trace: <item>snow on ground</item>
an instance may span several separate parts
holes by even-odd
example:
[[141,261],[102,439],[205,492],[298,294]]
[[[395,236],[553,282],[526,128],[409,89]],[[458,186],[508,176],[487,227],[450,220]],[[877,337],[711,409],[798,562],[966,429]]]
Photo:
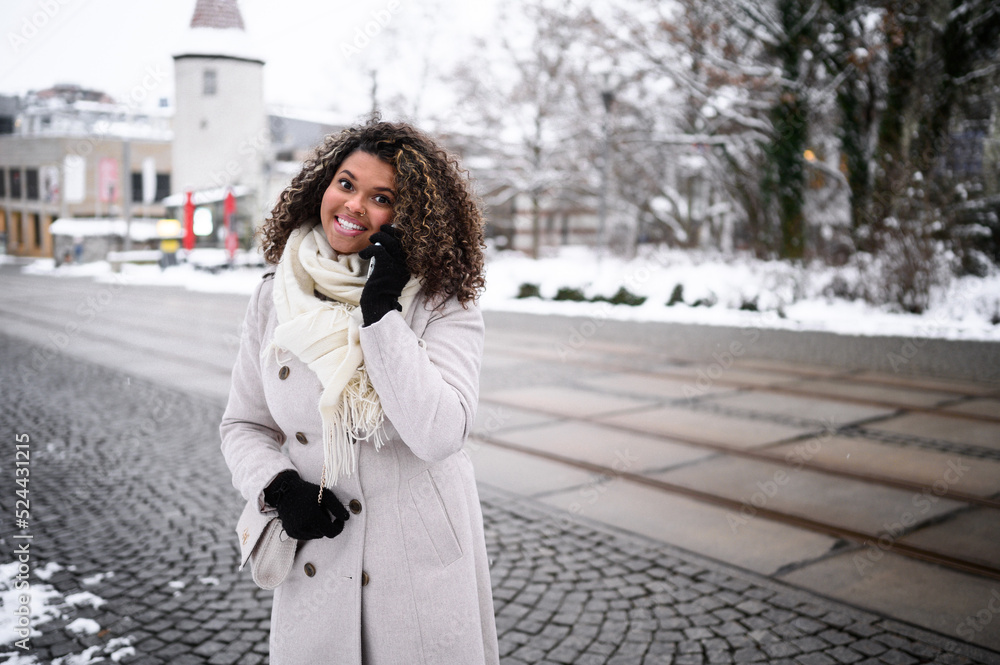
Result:
[[76,635],[96,635],[101,629],[99,624],[95,621],[91,619],[81,617],[74,620],[65,626],[65,630]]
[[65,598],[65,602],[73,606],[89,605],[96,609],[100,607],[106,603],[103,599],[91,593],[91,592],[84,591],[68,595]]
[[[32,573],[35,577],[46,581],[51,579],[52,575],[59,571],[64,570],[64,567],[55,562],[50,562],[40,568],[35,569]],[[71,566],[70,569],[74,569],[76,567]]]
[[182,287],[194,291],[203,291],[223,293],[251,294],[264,271],[260,268],[243,267],[232,270],[220,270],[213,272],[187,264],[169,267],[165,270],[154,264],[123,264],[119,273],[115,272],[109,262],[104,261],[56,267],[52,259],[39,259],[21,269],[27,274],[69,277],[90,277],[101,283]]
[[[23,606],[20,601],[25,594],[31,599],[27,606],[30,617],[31,637],[40,636],[39,627],[63,615],[59,608],[63,599],[60,593],[49,585],[36,582],[34,578],[46,579],[45,575],[59,569],[58,564],[50,563],[37,569],[31,569],[19,581],[18,577],[19,562],[15,561],[0,565],[0,605],[4,610],[0,617],[0,645],[12,645],[24,637],[16,632],[20,615],[14,613]],[[18,586],[28,582],[28,587]]]
[[[487,267],[487,288],[481,301],[484,309],[574,315],[599,318],[823,331],[851,335],[878,335],[990,340],[1000,340],[1000,325],[994,325],[990,319],[1000,313],[1000,272],[984,278],[964,277],[933,293],[931,307],[922,315],[894,312],[890,306],[874,306],[859,300],[848,300],[827,294],[836,276],[853,286],[865,278],[855,269],[814,265],[803,267],[780,261],[763,261],[748,257],[659,249],[629,261],[612,256],[598,257],[590,249],[571,247],[537,261],[510,251],[493,256]],[[637,307],[596,302],[551,301],[560,288],[579,288],[587,298],[610,297],[622,286],[647,300]],[[516,298],[522,284],[538,285],[542,298]],[[666,306],[680,284],[684,302]],[[742,310],[753,305],[757,311]]]
[[[22,652],[14,643],[24,638],[16,632],[19,616],[15,612],[21,605],[22,596],[27,596],[31,631],[29,643],[49,631],[54,620],[71,618],[76,607],[86,604],[96,608],[106,604],[103,599],[89,592],[80,592],[64,596],[52,586],[43,582],[64,567],[55,562],[50,562],[37,568],[32,568],[18,580],[19,561],[0,565],[0,605],[4,610],[0,615],[0,661],[6,665],[36,665],[41,662],[29,652]],[[116,663],[127,655],[135,655],[131,637],[110,639],[106,645],[91,646],[78,654],[71,653],[52,661],[52,665],[87,665],[91,663],[106,662],[103,657],[108,656]],[[78,617],[61,628],[71,634],[87,636],[99,634],[101,626],[93,619]],[[18,582],[28,582],[28,588],[18,588]]]
[[[990,320],[1000,315],[1000,275],[997,271],[985,278],[963,277],[933,292],[930,307],[922,316],[898,312],[889,306],[874,306],[861,301],[835,297],[828,292],[836,277],[852,288],[867,279],[853,267],[835,268],[816,264],[804,267],[778,261],[762,261],[746,256],[655,248],[632,260],[600,255],[585,247],[564,247],[537,261],[516,252],[490,252],[487,268],[487,288],[480,301],[483,309],[641,321],[656,321],[731,326],[746,326],[830,332],[848,335],[880,335],[999,341],[1000,327]],[[99,282],[175,286],[197,291],[251,294],[264,270],[255,266],[212,272],[186,264],[162,270],[156,265],[124,265],[117,274],[107,262],[55,267],[53,261],[42,259],[22,268],[26,273],[56,276],[90,277]],[[613,296],[621,286],[647,300],[637,307],[599,302],[551,301],[560,288],[577,288],[588,298]],[[522,283],[537,285],[542,298],[516,298]],[[683,301],[666,306],[677,286],[681,286]],[[755,306],[757,311],[742,309]]]
[[107,571],[83,578],[81,581],[82,585],[89,586],[97,584],[103,581],[103,580],[114,576],[114,571]]

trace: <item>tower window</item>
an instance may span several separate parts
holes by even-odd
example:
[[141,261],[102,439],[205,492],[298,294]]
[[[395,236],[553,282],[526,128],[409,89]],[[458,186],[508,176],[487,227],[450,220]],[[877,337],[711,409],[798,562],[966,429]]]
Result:
[[217,92],[217,72],[213,69],[205,69],[203,72],[203,96],[214,96]]

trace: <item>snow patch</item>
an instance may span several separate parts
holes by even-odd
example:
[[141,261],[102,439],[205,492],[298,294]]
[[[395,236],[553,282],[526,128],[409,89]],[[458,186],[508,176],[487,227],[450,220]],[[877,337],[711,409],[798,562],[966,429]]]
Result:
[[47,580],[51,579],[52,575],[59,571],[64,570],[64,567],[57,563],[53,562],[48,562],[43,566],[32,570],[32,574],[33,576],[43,580]]
[[136,652],[134,647],[129,646],[112,652],[110,656],[113,662],[120,662],[124,658],[131,656],[134,656]]
[[36,665],[40,663],[34,656],[17,653],[16,652],[8,657],[8,654],[1,654],[8,659],[4,661],[4,665]]
[[17,579],[19,562],[14,562],[0,565],[0,606],[4,610],[0,615],[0,644],[12,644],[23,637],[16,632],[17,621],[13,611],[22,606],[20,600],[23,595],[30,595],[29,604],[32,630],[30,637],[36,637],[41,634],[36,628],[62,616],[58,606],[62,600],[61,594],[49,585],[36,582],[31,578],[48,569],[50,575],[61,568],[52,562],[30,572],[27,580],[30,585],[29,589],[17,589],[17,583],[26,581]]
[[66,625],[66,630],[76,635],[96,635],[100,630],[100,625],[95,621],[91,619],[81,617],[74,620]]
[[66,603],[72,606],[77,607],[83,605],[89,605],[96,609],[106,604],[106,601],[92,593],[85,591],[67,595],[65,598]]
[[115,573],[112,571],[107,571],[83,578],[80,582],[86,586],[97,585],[105,579],[113,577]]

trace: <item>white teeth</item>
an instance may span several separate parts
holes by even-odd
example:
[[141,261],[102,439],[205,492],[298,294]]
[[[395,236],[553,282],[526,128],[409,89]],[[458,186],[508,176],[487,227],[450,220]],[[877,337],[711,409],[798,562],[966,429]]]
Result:
[[342,218],[338,217],[340,224],[345,228],[349,230],[364,231],[365,227],[348,221]]

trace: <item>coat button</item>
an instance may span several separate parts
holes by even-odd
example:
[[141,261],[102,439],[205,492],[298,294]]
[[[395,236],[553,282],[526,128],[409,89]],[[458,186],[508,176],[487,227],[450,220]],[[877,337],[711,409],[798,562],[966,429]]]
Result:
[[288,376],[291,370],[286,366],[282,366],[279,371],[278,376],[280,380],[285,380]]
[[358,514],[362,511],[362,506],[360,502],[356,499],[352,499],[349,503],[349,507],[350,511],[354,514]]
[[305,574],[309,577],[313,577],[316,573],[315,566],[311,563],[306,563],[304,566],[304,570]]
[[298,442],[302,444],[308,444],[308,440],[305,434],[301,432],[296,432],[295,436]]
[[361,585],[362,587],[366,586],[369,582],[369,577],[367,573],[363,571],[362,573],[361,580]]

